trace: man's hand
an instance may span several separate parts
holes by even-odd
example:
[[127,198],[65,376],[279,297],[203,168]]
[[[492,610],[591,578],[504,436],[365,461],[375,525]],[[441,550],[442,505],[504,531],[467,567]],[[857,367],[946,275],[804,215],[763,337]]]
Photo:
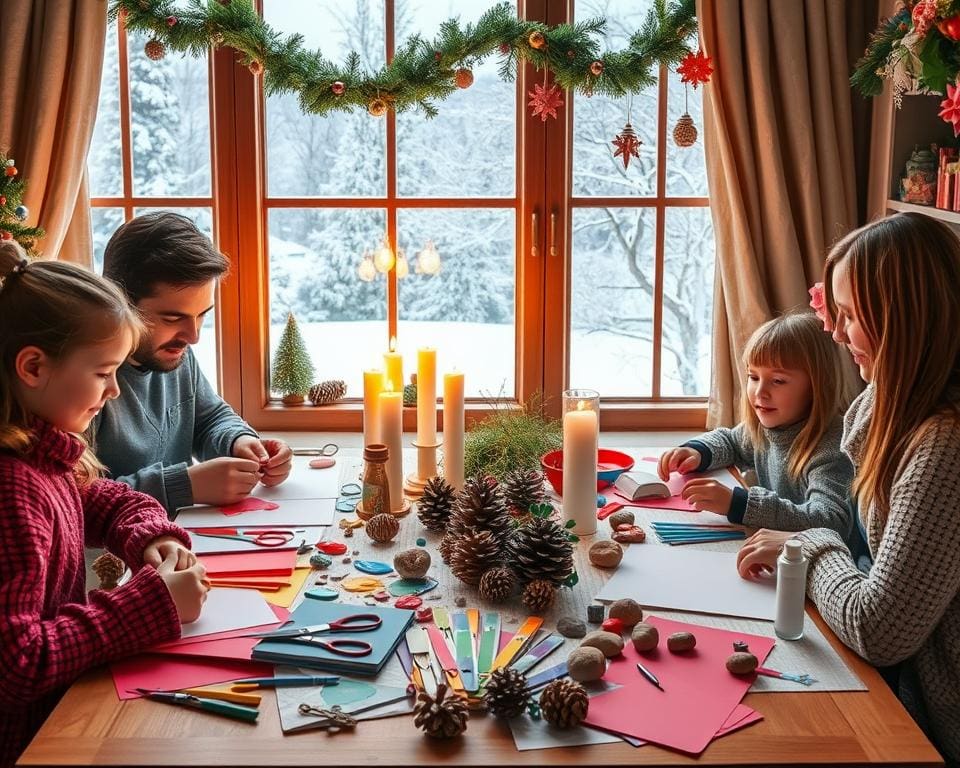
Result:
[[252,490],[260,478],[260,465],[257,461],[241,458],[221,457],[189,466],[187,471],[191,482],[194,502],[199,504],[222,505],[235,503],[246,497]]

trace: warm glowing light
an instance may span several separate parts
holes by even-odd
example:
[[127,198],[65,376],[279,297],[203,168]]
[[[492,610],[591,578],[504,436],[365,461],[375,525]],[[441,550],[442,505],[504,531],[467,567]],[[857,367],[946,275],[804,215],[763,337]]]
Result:
[[373,262],[378,272],[385,273],[391,270],[394,266],[396,259],[394,254],[390,247],[389,238],[385,237],[384,238],[374,252],[373,257]]
[[391,336],[389,344],[389,351],[391,352],[395,352],[396,350],[397,343],[396,338],[395,336]]
[[425,274],[432,275],[440,272],[440,256],[436,249],[432,240],[428,240],[423,249],[418,254],[418,271]]
[[396,275],[398,279],[405,278],[409,273],[409,264],[403,249],[398,249],[397,254],[395,268]]
[[584,410],[587,408],[588,404],[585,400],[579,400],[577,404],[577,410]]
[[370,252],[366,250],[358,267],[358,275],[360,279],[366,282],[372,281],[376,276],[376,268]]

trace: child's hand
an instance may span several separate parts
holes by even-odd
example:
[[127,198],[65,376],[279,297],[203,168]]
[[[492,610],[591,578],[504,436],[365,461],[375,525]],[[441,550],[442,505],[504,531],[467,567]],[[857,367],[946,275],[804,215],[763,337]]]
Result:
[[260,482],[265,486],[274,486],[283,482],[288,476],[291,470],[293,453],[290,447],[284,442],[273,439],[265,439],[261,442],[269,455],[269,459],[262,466],[262,475]]
[[148,543],[143,553],[143,563],[157,568],[169,557],[174,558],[174,571],[184,570],[194,565],[197,561],[196,556],[176,537],[166,535],[154,539]]
[[733,491],[729,488],[715,480],[704,478],[697,478],[686,483],[681,493],[682,498],[689,502],[698,511],[710,511],[723,515],[727,515],[730,509],[733,495]]
[[745,541],[737,556],[737,566],[740,576],[745,579],[756,578],[775,572],[777,559],[786,541],[794,537],[795,533],[761,529]]
[[207,596],[210,582],[206,578],[206,572],[204,566],[198,562],[184,570],[175,570],[178,557],[172,552],[160,565],[157,570],[166,585],[176,607],[181,624],[190,623],[198,619]]
[[220,457],[190,466],[187,471],[191,482],[194,502],[201,504],[230,504],[238,502],[249,494],[257,483],[260,476],[260,464],[256,461],[242,458]]
[[689,447],[680,447],[664,452],[659,459],[658,470],[659,477],[666,482],[669,478],[670,474],[675,471],[681,474],[687,474],[696,470],[699,466],[702,460],[699,452]]

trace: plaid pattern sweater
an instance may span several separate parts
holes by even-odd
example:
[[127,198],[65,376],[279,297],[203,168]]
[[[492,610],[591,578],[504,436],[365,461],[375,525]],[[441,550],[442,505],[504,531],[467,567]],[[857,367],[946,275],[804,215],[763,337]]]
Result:
[[[960,762],[960,474],[960,422],[952,416],[931,417],[901,461],[892,488],[885,527],[873,506],[866,513],[867,541],[874,563],[868,575],[859,571],[837,533],[822,528],[797,534],[810,561],[807,591],[829,625],[844,643],[873,665],[889,666],[903,662],[900,673],[900,699],[950,762]],[[859,466],[873,407],[874,389],[871,385],[854,401],[845,418],[844,449]]]
[[168,533],[189,542],[187,532],[169,521],[163,508],[153,499],[114,481],[101,480],[79,489],[72,471],[84,448],[78,439],[43,422],[35,423],[36,442],[26,458],[0,452],[0,768],[12,765],[68,685],[87,669],[181,635],[177,611],[163,580],[152,567],[141,568],[126,585],[109,592],[96,590],[85,596],[84,544],[109,547],[136,570],[149,541]]

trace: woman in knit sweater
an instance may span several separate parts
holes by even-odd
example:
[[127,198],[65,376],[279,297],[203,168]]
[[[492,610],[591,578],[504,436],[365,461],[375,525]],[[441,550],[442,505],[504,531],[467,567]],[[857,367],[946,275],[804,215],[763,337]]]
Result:
[[[17,245],[7,242],[0,244],[0,586],[0,768],[11,766],[65,689],[79,675],[94,666],[180,636],[180,625],[198,618],[206,591],[203,569],[190,552],[187,532],[167,519],[166,511],[153,499],[114,481],[98,479],[99,464],[79,437],[104,402],[118,394],[115,371],[135,346],[140,322],[115,287],[77,265],[54,261],[29,263]],[[107,547],[126,561],[135,572],[128,583],[112,591],[85,592],[84,543]]]
[[814,529],[794,534],[762,530],[746,542],[738,557],[738,568],[744,578],[774,567],[778,551],[787,538],[800,538],[809,561],[807,592],[826,621],[846,644],[875,666],[898,667],[896,685],[903,703],[951,763],[960,763],[960,478],[956,469],[960,464],[960,242],[947,225],[923,215],[908,213],[889,217],[853,232],[836,245],[827,260],[825,275],[827,307],[835,326],[833,339],[847,346],[868,386],[845,416],[843,446],[857,469],[852,490],[858,503],[874,564],[868,575],[859,571],[841,537],[834,530]]

